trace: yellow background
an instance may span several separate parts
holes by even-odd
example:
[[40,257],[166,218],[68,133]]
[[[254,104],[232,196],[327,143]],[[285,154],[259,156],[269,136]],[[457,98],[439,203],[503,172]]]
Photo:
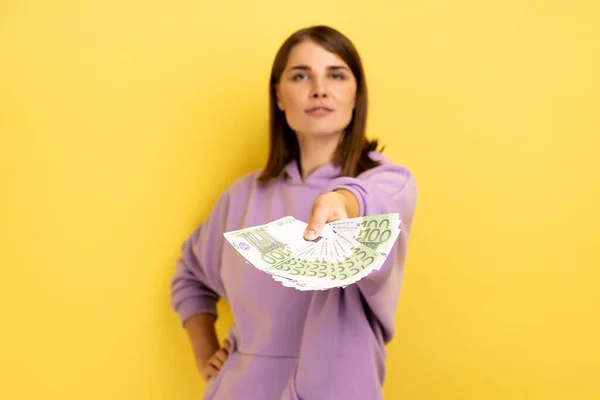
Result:
[[[279,2],[130,1],[74,1],[4,0],[0,5],[0,269],[0,399],[122,400],[127,399],[200,399],[203,387],[192,360],[187,339],[169,305],[169,283],[180,244],[209,211],[219,193],[240,175],[263,165],[266,156],[267,83],[272,60],[282,40],[298,28],[317,23],[330,24],[350,36],[363,56],[371,95],[369,133],[387,144],[386,155],[414,171],[419,185],[419,200],[397,321],[399,332],[390,346],[385,398],[415,400],[600,399],[600,246],[599,233],[600,167],[594,158],[600,151],[600,8],[598,1],[413,1]],[[218,331],[222,336],[232,319],[223,302]]]

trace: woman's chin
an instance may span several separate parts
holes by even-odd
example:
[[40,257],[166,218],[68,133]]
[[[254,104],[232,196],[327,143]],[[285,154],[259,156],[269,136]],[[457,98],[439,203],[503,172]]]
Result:
[[335,139],[341,135],[342,129],[338,128],[329,128],[329,129],[322,127],[307,127],[307,129],[300,131],[299,135],[307,139],[328,139],[326,138]]

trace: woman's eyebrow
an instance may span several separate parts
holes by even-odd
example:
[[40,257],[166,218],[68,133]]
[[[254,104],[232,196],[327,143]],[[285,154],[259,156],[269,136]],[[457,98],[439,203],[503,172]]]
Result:
[[332,65],[334,66],[329,66],[328,69],[335,70],[342,69],[346,70],[350,71],[349,70],[346,66],[340,65]]
[[[305,65],[296,65],[289,68],[290,71],[295,70],[301,70],[310,71],[311,69],[309,66]],[[342,65],[332,65],[327,67],[328,70],[338,70],[340,69],[349,70],[348,68]]]

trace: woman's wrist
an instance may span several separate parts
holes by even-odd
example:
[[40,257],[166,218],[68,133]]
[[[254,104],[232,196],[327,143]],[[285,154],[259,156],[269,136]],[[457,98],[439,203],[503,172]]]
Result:
[[353,193],[345,189],[338,189],[333,191],[340,194],[344,197],[345,201],[344,203],[346,211],[348,218],[355,218],[359,216],[359,205],[357,199]]

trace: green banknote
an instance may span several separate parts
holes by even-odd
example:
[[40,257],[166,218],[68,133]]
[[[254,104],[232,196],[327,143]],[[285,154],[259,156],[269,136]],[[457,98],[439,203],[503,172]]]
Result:
[[339,287],[344,288],[360,280],[381,267],[388,256],[400,232],[400,221],[399,214],[383,214],[336,221],[326,224],[318,238],[309,242],[303,238],[307,224],[290,216],[278,219],[267,224],[226,232],[224,236],[235,250],[252,266],[272,276],[274,280],[285,286],[299,290],[326,290]]

